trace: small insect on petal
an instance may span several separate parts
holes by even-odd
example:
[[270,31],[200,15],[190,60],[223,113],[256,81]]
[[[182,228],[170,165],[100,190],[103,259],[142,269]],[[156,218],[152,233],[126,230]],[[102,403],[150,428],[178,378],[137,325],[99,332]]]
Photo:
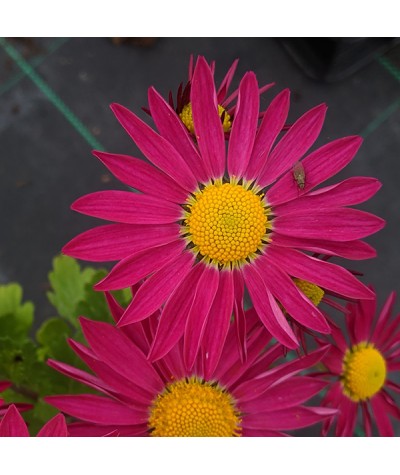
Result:
[[299,189],[302,190],[304,189],[306,182],[305,171],[304,167],[302,163],[298,161],[293,167],[293,175],[295,182],[296,182]]

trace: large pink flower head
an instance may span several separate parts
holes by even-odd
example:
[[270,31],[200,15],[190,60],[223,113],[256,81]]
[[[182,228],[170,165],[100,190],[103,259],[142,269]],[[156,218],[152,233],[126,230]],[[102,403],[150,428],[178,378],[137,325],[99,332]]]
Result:
[[352,160],[361,143],[361,138],[353,136],[335,140],[310,153],[298,164],[317,138],[324,122],[326,106],[321,104],[307,112],[294,123],[281,139],[277,140],[285,124],[289,106],[289,91],[285,90],[276,96],[266,111],[259,126],[259,90],[255,74],[249,71],[240,82],[234,121],[226,147],[212,71],[204,58],[199,57],[190,84],[195,141],[175,112],[153,87],[149,89],[149,105],[158,133],[123,106],[116,104],[111,106],[117,118],[150,163],[129,156],[98,152],[94,153],[119,180],[141,192],[121,191],[102,191],[81,197],[71,207],[78,212],[116,222],[110,225],[97,227],[78,236],[64,247],[63,252],[74,257],[95,261],[119,260],[107,277],[96,285],[96,290],[110,290],[128,287],[144,280],[143,284],[119,322],[120,326],[146,319],[160,307],[162,311],[149,358],[154,361],[164,356],[184,335],[184,358],[187,368],[192,368],[200,346],[208,348],[210,367],[215,368],[233,313],[242,336],[245,328],[243,300],[246,287],[261,320],[272,335],[288,348],[296,348],[299,344],[286,316],[315,332],[330,333],[330,328],[322,313],[293,282],[293,278],[306,281],[345,297],[367,299],[372,298],[372,292],[343,267],[309,255],[314,252],[357,260],[375,256],[374,250],[360,239],[382,229],[384,221],[364,211],[348,208],[373,196],[381,185],[376,179],[363,177],[350,178],[340,183],[315,190],[316,186],[334,175]]
[[334,342],[323,358],[322,363],[327,367],[332,383],[323,401],[325,406],[339,409],[338,417],[328,421],[324,428],[324,435],[336,424],[335,435],[340,436],[352,436],[356,425],[359,409],[362,413],[364,431],[367,436],[372,436],[372,420],[374,420],[380,436],[393,436],[393,430],[389,416],[400,419],[400,409],[388,390],[392,390],[399,393],[400,387],[394,380],[390,379],[389,373],[400,372],[400,314],[394,317],[391,315],[396,295],[392,293],[387,300],[381,311],[376,318],[376,299],[369,301],[361,301],[355,304],[348,304],[348,313],[346,317],[346,331],[342,332],[337,326],[332,326],[332,335]]
[[[91,374],[62,363],[48,360],[51,367],[105,394],[101,396],[92,394],[49,396],[46,401],[66,413],[82,421],[69,425],[70,435],[99,435],[112,431],[127,436],[279,436],[284,431],[306,427],[334,414],[335,410],[317,407],[309,407],[302,405],[326,386],[326,382],[299,373],[318,362],[326,350],[321,349],[297,360],[276,366],[276,360],[282,355],[283,347],[279,344],[271,345],[271,338],[252,309],[246,313],[248,349],[247,360],[243,363],[240,356],[233,323],[229,329],[222,356],[214,372],[207,375],[205,364],[208,355],[206,351],[197,357],[192,370],[188,371],[184,365],[182,340],[164,357],[153,363],[146,358],[156,327],[157,314],[144,321],[125,326],[120,329],[110,324],[81,319],[82,328],[89,348],[71,340],[70,345],[95,374]],[[122,315],[122,309],[108,296],[116,320]]]
[[[11,404],[8,408],[0,422],[0,437],[29,437],[29,432],[26,424],[15,405]],[[67,425],[64,416],[61,414],[57,414],[41,428],[37,435],[39,437],[64,437],[68,436]]]

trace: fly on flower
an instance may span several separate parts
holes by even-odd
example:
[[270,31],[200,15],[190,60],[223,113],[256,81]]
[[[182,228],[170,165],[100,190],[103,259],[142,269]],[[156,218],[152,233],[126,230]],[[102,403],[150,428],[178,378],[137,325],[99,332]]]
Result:
[[296,183],[299,189],[299,190],[303,190],[306,184],[306,179],[305,170],[303,165],[299,160],[293,167],[293,176]]
[[[226,147],[223,125],[218,111],[219,103],[212,70],[204,58],[200,57],[193,72],[190,93],[195,140],[179,116],[154,88],[149,89],[149,108],[158,132],[120,104],[112,104],[114,114],[149,162],[125,155],[100,152],[93,152],[117,178],[140,193],[128,191],[103,191],[80,197],[71,207],[78,212],[114,222],[85,232],[66,245],[62,252],[74,257],[94,261],[119,261],[105,278],[95,286],[97,290],[116,290],[144,282],[119,321],[120,326],[147,319],[158,309],[162,310],[154,340],[148,356],[152,362],[162,357],[183,337],[185,365],[192,368],[200,348],[210,354],[206,364],[216,368],[232,314],[237,324],[239,340],[243,342],[245,323],[243,303],[246,288],[261,321],[274,337],[288,348],[297,348],[300,344],[282,309],[301,325],[318,333],[330,333],[329,324],[319,308],[295,285],[293,278],[304,280],[338,295],[353,299],[370,299],[373,293],[343,266],[308,255],[313,252],[356,260],[375,257],[375,250],[361,240],[385,226],[383,220],[369,213],[348,207],[366,201],[378,191],[380,184],[375,178],[353,177],[335,185],[313,189],[337,173],[351,161],[361,145],[362,139],[356,135],[335,140],[309,153],[322,128],[327,106],[321,104],[304,113],[278,141],[288,114],[290,92],[284,89],[273,99],[260,121],[259,86],[254,72],[246,72],[239,85],[234,118]],[[293,187],[293,167],[300,159],[307,173],[307,186],[299,197],[298,187]]]

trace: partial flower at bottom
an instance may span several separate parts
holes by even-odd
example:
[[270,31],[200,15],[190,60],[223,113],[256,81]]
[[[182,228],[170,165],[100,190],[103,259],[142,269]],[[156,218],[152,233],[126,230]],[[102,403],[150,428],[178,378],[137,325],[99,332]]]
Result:
[[[191,371],[186,371],[183,357],[184,345],[182,339],[167,355],[153,363],[145,358],[155,333],[157,316],[119,329],[109,324],[81,318],[81,324],[89,348],[71,340],[69,344],[95,374],[91,374],[57,361],[49,360],[49,365],[66,375],[99,391],[104,394],[60,395],[47,397],[46,401],[79,421],[69,426],[70,435],[81,436],[101,435],[116,429],[121,436],[195,436],[202,437],[235,436],[272,436],[285,435],[286,431],[307,427],[335,414],[335,410],[318,407],[308,407],[303,404],[325,387],[325,381],[299,374],[304,370],[317,363],[325,352],[324,348],[296,360],[277,365],[277,360],[283,355],[283,347],[279,344],[271,344],[271,336],[260,323],[253,309],[246,312],[247,332],[247,359],[242,362],[236,339],[236,331],[233,324],[229,327],[227,337],[218,365],[213,373],[206,375],[204,371],[204,362],[207,357],[207,351],[200,352]],[[116,321],[123,311],[109,295]]]
[[[346,329],[343,333],[338,327],[332,325],[332,337],[334,341],[321,361],[329,373],[322,373],[318,376],[327,375],[331,383],[323,402],[323,406],[339,409],[338,416],[324,423],[323,434],[327,434],[335,426],[335,436],[352,436],[356,427],[358,414],[362,415],[362,426],[367,437],[373,435],[375,425],[380,436],[393,436],[394,434],[390,418],[400,419],[400,408],[390,392],[400,394],[400,386],[393,378],[395,373],[399,374],[400,366],[400,314],[392,318],[391,314],[395,300],[395,293],[391,293],[379,314],[376,311],[376,298],[371,301],[363,301],[347,305],[348,312],[346,316]],[[322,344],[327,345],[325,340]]]

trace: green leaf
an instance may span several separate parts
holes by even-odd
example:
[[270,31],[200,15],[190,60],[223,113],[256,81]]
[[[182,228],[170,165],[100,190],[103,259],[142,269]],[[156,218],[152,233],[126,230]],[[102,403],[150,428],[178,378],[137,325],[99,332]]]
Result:
[[18,283],[11,283],[10,284],[0,286],[0,335],[6,335],[14,339],[24,339],[28,334],[32,326],[34,315],[34,306],[32,302],[28,302],[22,303],[22,297],[23,293],[22,288]]
[[82,272],[76,260],[67,256],[57,256],[53,261],[53,271],[49,273],[49,278],[53,291],[48,292],[47,295],[50,301],[58,311],[59,315],[63,317],[76,327],[78,327],[76,309],[77,304],[84,298],[84,294],[85,284],[92,279],[96,269],[87,268]]
[[71,327],[62,318],[56,317],[46,320],[40,327],[36,334],[36,339],[41,346],[38,350],[38,356],[39,360],[44,361],[49,358],[59,359],[66,362],[70,360],[73,353],[67,342],[67,338],[71,336]]

